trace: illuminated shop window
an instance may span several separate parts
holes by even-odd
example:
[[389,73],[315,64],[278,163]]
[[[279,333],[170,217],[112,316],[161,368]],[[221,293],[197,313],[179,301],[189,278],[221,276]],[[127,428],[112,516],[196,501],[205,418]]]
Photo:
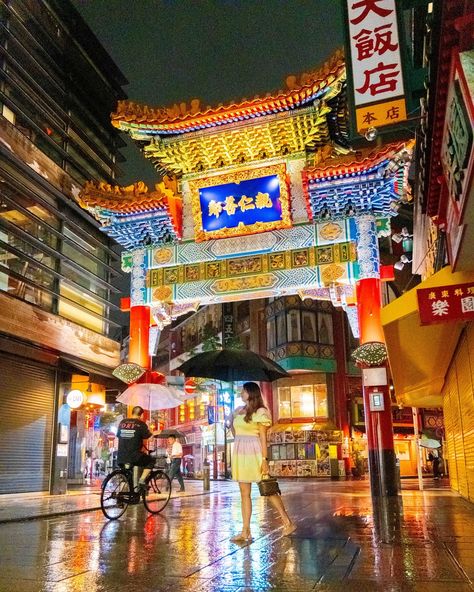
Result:
[[279,419],[285,419],[306,418],[310,417],[319,418],[328,418],[327,386],[325,382],[316,384],[308,384],[287,386],[278,388]]

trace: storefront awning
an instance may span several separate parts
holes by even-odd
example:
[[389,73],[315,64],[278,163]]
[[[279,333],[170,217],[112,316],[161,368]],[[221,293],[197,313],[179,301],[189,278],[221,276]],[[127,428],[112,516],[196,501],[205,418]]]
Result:
[[465,283],[474,281],[474,273],[458,272],[452,273],[449,265],[382,309],[381,318],[387,346],[390,365],[397,399],[406,406],[423,407],[442,407],[442,397],[441,392],[447,370],[464,324],[461,320],[430,325],[421,325],[418,311],[417,290],[423,288],[432,288]]
[[61,367],[65,370],[73,372],[85,373],[89,375],[89,381],[104,385],[106,389],[117,390],[122,391],[126,389],[127,385],[112,375],[112,369],[107,367],[83,360],[79,360],[71,356],[60,355]]
[[298,422],[290,423],[277,423],[272,426],[269,431],[272,432],[293,431],[306,430],[319,429],[314,427],[315,424],[312,422],[310,423],[306,422],[304,423]]

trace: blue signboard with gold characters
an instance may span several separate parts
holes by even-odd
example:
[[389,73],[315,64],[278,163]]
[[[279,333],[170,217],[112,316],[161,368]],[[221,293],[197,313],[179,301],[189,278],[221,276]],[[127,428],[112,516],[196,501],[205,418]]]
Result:
[[284,163],[270,166],[234,172],[189,182],[192,195],[193,213],[195,228],[195,240],[198,241],[263,232],[292,226],[286,170]]

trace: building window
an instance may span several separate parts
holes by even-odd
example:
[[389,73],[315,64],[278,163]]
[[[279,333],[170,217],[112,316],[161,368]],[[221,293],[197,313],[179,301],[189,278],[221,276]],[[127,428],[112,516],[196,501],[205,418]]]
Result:
[[297,342],[301,341],[301,325],[300,310],[290,310],[287,314],[287,342]]
[[330,303],[323,302],[315,303],[304,303],[295,297],[287,297],[276,300],[274,304],[267,305],[266,313],[267,317],[267,350],[272,350],[279,346],[289,343],[303,342],[312,344],[317,343],[324,345],[334,345],[334,339],[332,315],[330,311]]
[[286,317],[285,313],[281,313],[276,317],[277,341],[277,345],[282,345],[287,342],[286,325]]
[[329,313],[318,312],[318,338],[319,343],[329,345],[333,345],[334,343],[333,327],[332,320],[332,315]]
[[316,325],[316,313],[309,311],[302,311],[302,340],[307,342],[311,342],[313,343],[317,342]]
[[279,419],[287,418],[292,418],[291,401],[291,387],[282,387],[278,389],[279,411]]
[[327,386],[324,375],[319,383],[283,386],[278,388],[278,401],[279,419],[318,418],[328,418],[328,403]]
[[104,305],[94,300],[88,295],[66,284],[62,280],[60,288],[60,296],[58,308],[59,315],[87,328],[100,333],[104,333],[104,324],[103,317],[106,311]]
[[266,324],[267,330],[267,350],[271,350],[275,348],[276,347],[275,328],[275,323],[274,319],[270,319],[269,321],[268,319]]

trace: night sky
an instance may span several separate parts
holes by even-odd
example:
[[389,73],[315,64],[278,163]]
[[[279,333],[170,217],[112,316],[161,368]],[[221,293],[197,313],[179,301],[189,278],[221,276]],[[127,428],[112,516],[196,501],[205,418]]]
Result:
[[[341,0],[72,0],[83,17],[131,83],[125,89],[130,99],[154,106],[172,104],[200,97],[202,103],[213,105],[265,93],[282,88],[286,76],[314,68],[326,60],[343,41]],[[124,175],[119,181],[126,184],[140,178],[151,184],[157,180],[152,166],[139,154],[137,147],[125,151],[128,162],[123,165]]]

